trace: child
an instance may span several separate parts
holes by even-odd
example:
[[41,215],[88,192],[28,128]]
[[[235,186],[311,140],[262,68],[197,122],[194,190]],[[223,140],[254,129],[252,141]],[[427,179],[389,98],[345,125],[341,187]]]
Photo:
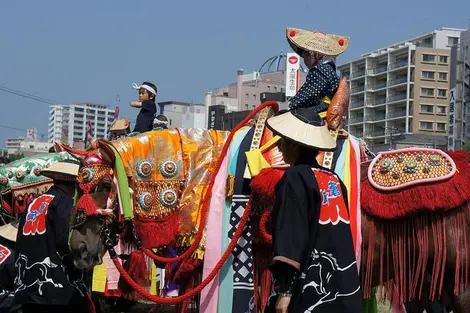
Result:
[[156,116],[153,122],[153,130],[157,130],[168,129],[168,119],[162,114]]
[[153,84],[149,82],[145,82],[141,85],[133,84],[133,88],[138,90],[139,96],[139,101],[134,101],[130,103],[130,106],[141,109],[137,117],[135,127],[133,131],[134,132],[144,133],[153,129],[153,124],[154,116],[160,113],[155,102],[156,97],[157,93],[157,87]]

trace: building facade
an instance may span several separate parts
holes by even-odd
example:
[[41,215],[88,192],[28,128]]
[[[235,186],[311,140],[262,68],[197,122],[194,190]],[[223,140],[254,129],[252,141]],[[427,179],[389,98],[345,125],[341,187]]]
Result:
[[[286,79],[286,70],[287,54],[281,53],[272,57],[264,62],[258,71],[246,73],[241,69],[237,71],[237,81],[225,87],[215,89],[213,92],[206,93],[205,103],[206,107],[206,115],[209,116],[209,110],[210,106],[219,105],[225,106],[225,113],[247,111],[251,111],[262,103],[265,93],[285,93]],[[307,69],[301,65],[298,74],[299,87],[304,83],[307,73]]]
[[448,148],[451,150],[456,150],[464,146],[470,142],[470,30],[461,33],[460,42],[455,45],[451,48],[450,90],[449,109],[449,127]]
[[446,148],[447,143],[450,69],[450,47],[458,43],[462,29],[442,28],[426,34],[362,55],[360,59],[338,66],[341,76],[348,76],[350,87],[350,103],[347,122],[348,130],[352,135],[365,139],[371,149],[375,151],[399,148],[410,145]]
[[49,114],[48,137],[48,142],[61,142],[72,146],[76,143],[84,142],[88,122],[90,122],[93,130],[93,135],[94,139],[98,139],[105,138],[112,123],[114,118],[114,110],[109,109],[106,105],[83,103],[80,104],[62,105],[54,105],[50,106]]
[[204,128],[205,124],[205,109],[203,104],[195,104],[186,102],[176,101],[166,101],[164,102],[159,102],[162,114],[165,115],[168,120],[168,128],[192,128],[197,127]]
[[6,138],[6,147],[7,155],[24,155],[25,157],[47,152],[52,145],[48,142],[39,141],[37,129],[33,128],[26,130],[26,137]]

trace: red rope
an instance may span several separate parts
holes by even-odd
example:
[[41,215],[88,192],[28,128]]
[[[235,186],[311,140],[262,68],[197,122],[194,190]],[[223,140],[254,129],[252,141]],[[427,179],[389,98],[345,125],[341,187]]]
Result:
[[117,269],[127,283],[144,298],[155,303],[166,304],[175,304],[180,303],[198,294],[214,279],[234,249],[244,229],[251,211],[251,203],[248,203],[243,215],[235,232],[227,248],[219,261],[206,278],[196,287],[185,294],[177,297],[169,298],[165,298],[150,294],[150,293],[132,279],[122,266],[117,257],[112,258]]
[[259,223],[260,225],[260,232],[262,237],[265,241],[267,243],[271,245],[272,243],[272,235],[271,235],[267,232],[266,225],[266,224],[271,213],[270,211],[265,211],[262,215]]
[[[189,248],[179,256],[171,258],[162,257],[155,254],[150,250],[146,248],[142,248],[142,250],[147,256],[156,261],[162,263],[171,263],[178,262],[190,256],[197,248],[203,236],[204,229],[205,229],[208,216],[210,200],[213,186],[215,182],[216,175],[212,175],[211,179],[207,188],[203,199],[200,225],[193,242]],[[241,122],[232,130],[225,143],[215,168],[215,174],[219,171],[225,156],[230,146],[230,144],[236,132],[243,127],[260,111],[266,107],[272,106],[276,112],[278,109],[278,104],[274,101],[266,101],[254,110]]]

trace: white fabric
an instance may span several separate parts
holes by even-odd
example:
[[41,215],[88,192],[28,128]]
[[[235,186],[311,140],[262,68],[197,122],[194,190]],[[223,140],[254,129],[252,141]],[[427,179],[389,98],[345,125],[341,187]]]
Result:
[[151,93],[156,96],[157,95],[156,90],[149,86],[144,84],[142,85],[138,85],[135,83],[133,83],[133,88],[137,90],[141,89],[141,88],[146,90],[150,92]]

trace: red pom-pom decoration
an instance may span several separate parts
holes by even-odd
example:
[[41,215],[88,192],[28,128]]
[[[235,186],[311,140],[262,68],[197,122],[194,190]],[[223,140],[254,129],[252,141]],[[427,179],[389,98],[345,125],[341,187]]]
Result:
[[291,30],[289,34],[290,37],[294,37],[296,35],[296,31],[295,30]]
[[342,38],[338,40],[338,44],[341,46],[345,45],[344,44],[344,39]]

